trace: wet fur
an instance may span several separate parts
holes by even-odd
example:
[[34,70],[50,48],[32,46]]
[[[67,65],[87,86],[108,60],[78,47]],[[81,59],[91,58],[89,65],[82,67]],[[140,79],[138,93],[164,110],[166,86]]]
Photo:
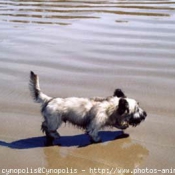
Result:
[[41,112],[44,118],[41,128],[43,132],[45,132],[49,142],[51,142],[55,139],[60,137],[57,130],[63,122],[67,122],[84,129],[89,136],[92,142],[100,142],[101,140],[97,132],[104,127],[109,126],[116,127],[120,129],[126,129],[129,125],[135,126],[145,119],[147,113],[141,109],[138,104],[134,99],[128,99],[121,89],[116,89],[113,96],[105,98],[98,97],[92,98],[80,98],[76,97],[62,98],[53,98],[48,96],[42,92],[41,92],[39,84],[39,78],[34,72],[30,72],[30,90],[35,102],[42,103]]

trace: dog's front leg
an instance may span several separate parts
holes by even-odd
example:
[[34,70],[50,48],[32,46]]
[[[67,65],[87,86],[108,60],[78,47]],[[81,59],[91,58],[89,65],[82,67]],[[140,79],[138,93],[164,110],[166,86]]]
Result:
[[94,128],[90,125],[87,129],[86,133],[89,135],[91,143],[97,143],[101,142],[101,139],[99,135],[98,134],[99,129],[95,128]]
[[89,134],[91,143],[98,143],[102,141],[99,135],[98,136],[98,131],[95,129],[89,132]]
[[107,117],[104,115],[100,115],[102,116],[96,115],[91,121],[88,126],[87,129],[87,133],[89,134],[91,142],[94,143],[98,143],[102,141],[98,133],[99,131],[102,127],[103,125],[104,127],[105,120],[103,120]]

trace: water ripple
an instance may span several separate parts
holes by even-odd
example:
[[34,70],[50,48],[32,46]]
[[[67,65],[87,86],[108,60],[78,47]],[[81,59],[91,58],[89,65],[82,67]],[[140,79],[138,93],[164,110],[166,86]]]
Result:
[[[89,96],[93,92],[95,87],[97,87],[96,93],[100,93],[99,88],[104,94],[108,94],[109,90],[113,89],[118,86],[138,95],[138,88],[140,93],[152,93],[152,90],[156,89],[155,98],[160,99],[156,94],[161,94],[166,90],[168,92],[174,92],[175,86],[173,79],[175,75],[174,69],[175,65],[175,1],[171,0],[77,0],[0,0],[0,48],[1,54],[0,63],[0,73],[4,83],[1,87],[0,96],[6,97],[13,92],[21,97],[27,91],[25,87],[17,91],[18,85],[14,83],[16,88],[15,92],[9,85],[14,78],[18,81],[26,82],[26,77],[30,70],[35,70],[48,79],[46,80],[52,83],[56,93],[58,88],[61,89],[63,94],[72,91],[80,95],[85,92]],[[153,110],[153,104],[148,107]],[[174,110],[171,104],[170,106],[170,110]],[[166,95],[170,99],[172,95]],[[164,107],[164,104],[159,105]],[[166,106],[168,106],[168,100]]]
[[[101,18],[101,13],[117,15],[124,16],[124,15],[131,16],[140,16],[161,17],[169,17],[171,10],[173,13],[174,9],[175,2],[171,1],[121,1],[119,0],[115,2],[109,0],[109,1],[68,1],[34,1],[30,0],[26,1],[22,0],[18,1],[0,0],[0,19],[4,21],[15,22],[27,23],[50,24],[65,24],[69,23],[70,25],[72,19],[82,19],[97,18]],[[120,22],[123,20],[116,20],[116,22]],[[12,19],[8,20],[10,16]],[[66,22],[62,21],[66,19]]]

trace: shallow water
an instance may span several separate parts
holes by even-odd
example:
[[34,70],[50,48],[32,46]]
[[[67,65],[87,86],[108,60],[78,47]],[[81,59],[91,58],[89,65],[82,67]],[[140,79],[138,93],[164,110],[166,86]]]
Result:
[[[0,115],[2,122],[0,129],[2,140],[6,142],[12,142],[24,138],[35,137],[42,134],[38,130],[41,119],[38,106],[32,102],[31,98],[28,91],[28,85],[29,71],[32,70],[39,74],[41,83],[42,90],[51,96],[59,96],[63,97],[72,96],[81,96],[85,97],[100,96],[107,96],[112,95],[115,88],[122,88],[128,96],[137,99],[143,107],[148,112],[148,118],[145,123],[137,128],[128,130],[132,139],[123,139],[116,148],[119,152],[123,151],[122,147],[126,144],[132,157],[134,151],[140,153],[141,157],[137,162],[130,161],[126,163],[127,155],[123,154],[122,164],[118,161],[119,166],[125,168],[134,168],[138,166],[157,168],[163,168],[163,162],[166,162],[166,169],[173,165],[175,159],[170,156],[172,152],[175,153],[173,137],[174,137],[175,105],[174,106],[175,95],[174,91],[175,87],[175,1],[171,0],[95,0],[73,0],[69,1],[47,0],[0,0],[0,107]],[[79,150],[72,148],[58,148],[66,152],[67,157],[64,155],[71,165],[81,169],[84,166],[91,165],[92,155],[96,153],[96,149],[103,153],[97,156],[101,159],[106,155],[105,165],[115,166],[113,165],[114,158],[119,159],[118,153],[111,157],[104,150],[103,145],[96,145],[91,147],[83,148]],[[61,158],[55,157],[54,152],[60,152],[55,148],[41,148],[37,153],[36,148],[24,153],[29,156],[27,163],[33,166],[31,152],[43,160],[42,165],[48,165],[48,167],[55,167]],[[16,165],[18,167],[23,157],[23,155],[15,165],[13,155],[19,156],[17,152],[10,150],[9,155],[11,161],[9,162],[5,155],[8,149],[3,147],[0,151],[4,157],[5,162],[1,165],[5,165],[9,168]],[[63,127],[61,131],[63,134],[80,133],[75,128]],[[117,140],[106,145],[106,149],[113,150]],[[83,160],[82,165],[74,165],[74,161],[79,161],[80,157]],[[87,160],[82,158],[90,151],[92,152]],[[103,167],[103,163],[97,161],[95,165]],[[71,154],[82,155],[78,158],[75,156],[71,157]],[[23,132],[18,128],[22,128],[26,131]],[[37,165],[41,165],[39,158]],[[51,164],[53,158],[56,163]],[[15,124],[10,126],[11,121]],[[155,161],[160,163],[156,165]],[[22,167],[26,166],[24,162]]]

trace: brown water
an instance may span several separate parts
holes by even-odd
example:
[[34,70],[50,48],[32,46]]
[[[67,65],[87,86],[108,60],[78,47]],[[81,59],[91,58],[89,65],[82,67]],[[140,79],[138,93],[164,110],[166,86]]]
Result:
[[[0,149],[1,159],[0,168],[15,168],[38,167],[43,166],[47,168],[71,167],[80,170],[91,167],[108,168],[127,168],[131,169],[138,168],[175,168],[175,96],[175,1],[169,0],[84,0],[0,0],[0,117],[1,121],[0,128]],[[39,130],[42,119],[39,112],[39,106],[33,103],[28,90],[29,70],[35,71],[40,76],[41,86],[44,92],[52,96],[80,96],[87,97],[112,95],[115,88],[122,88],[128,96],[138,100],[148,114],[147,120],[137,128],[130,128],[126,132],[130,134],[129,138],[106,142],[77,149],[78,144],[71,144],[46,148],[37,145],[41,138],[34,139],[37,143],[30,147],[30,138],[42,136]],[[71,126],[63,126],[59,132],[63,135],[74,141],[79,138],[87,139],[77,135],[83,132]],[[90,174],[86,171],[77,174]],[[113,137],[113,133],[108,137]]]

